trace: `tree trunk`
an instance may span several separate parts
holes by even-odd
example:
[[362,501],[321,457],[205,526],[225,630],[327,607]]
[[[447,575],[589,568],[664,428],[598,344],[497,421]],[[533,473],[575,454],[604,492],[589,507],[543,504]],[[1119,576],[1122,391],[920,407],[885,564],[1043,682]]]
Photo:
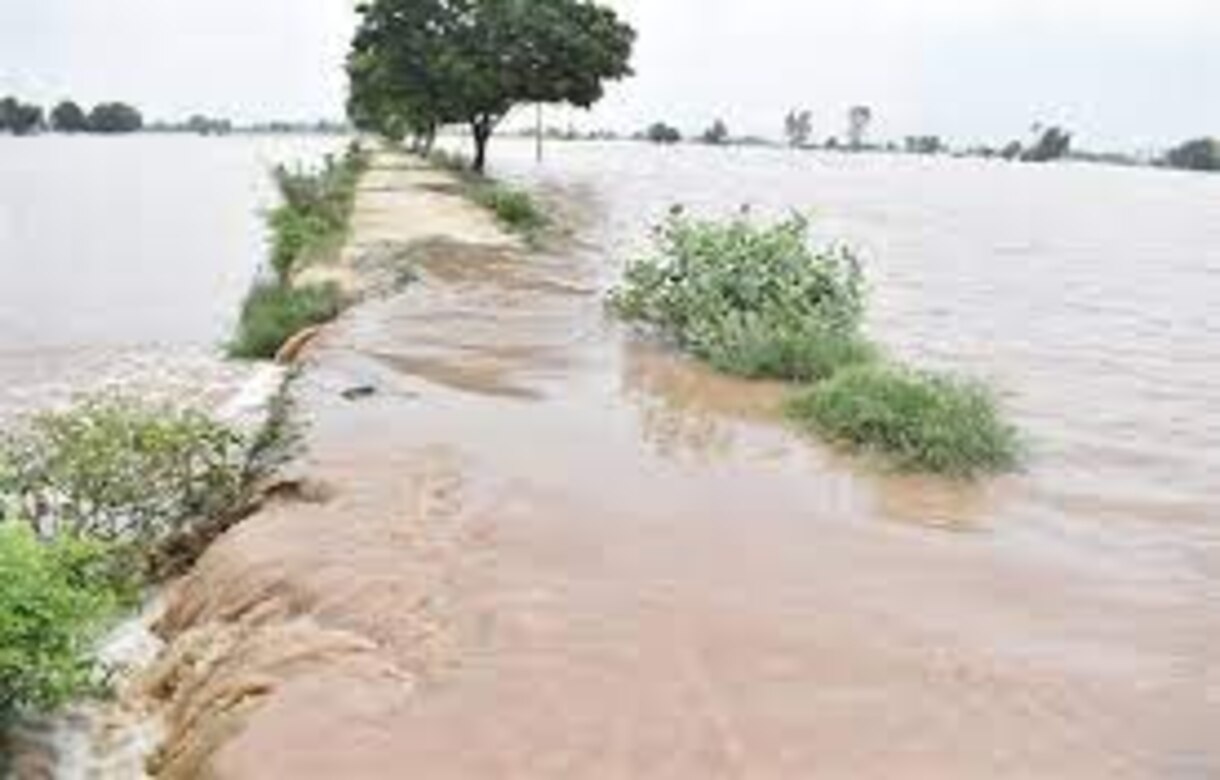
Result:
[[475,155],[471,170],[481,175],[485,172],[486,156],[486,151],[492,130],[492,123],[484,118],[472,121],[472,130],[475,147]]

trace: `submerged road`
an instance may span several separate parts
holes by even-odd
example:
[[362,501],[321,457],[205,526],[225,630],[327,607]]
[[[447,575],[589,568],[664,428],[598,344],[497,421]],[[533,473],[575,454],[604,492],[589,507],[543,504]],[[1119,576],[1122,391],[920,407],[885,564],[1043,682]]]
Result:
[[[233,778],[1198,778],[1220,775],[1216,614],[1199,582],[1170,568],[1132,566],[1045,546],[1002,545],[982,532],[875,521],[877,504],[941,518],[985,513],[1005,492],[878,475],[787,431],[776,414],[781,388],[726,379],[623,335],[602,314],[598,249],[572,241],[545,251],[527,251],[460,195],[449,177],[405,158],[381,155],[361,186],[346,269],[358,277],[367,257],[409,255],[417,280],[402,292],[363,303],[328,330],[311,351],[295,387],[300,413],[310,422],[308,455],[296,468],[305,486],[223,537],[173,595],[164,628],[175,638],[163,679],[169,737],[158,764],[165,776]],[[347,401],[344,389],[373,387],[373,395]]]

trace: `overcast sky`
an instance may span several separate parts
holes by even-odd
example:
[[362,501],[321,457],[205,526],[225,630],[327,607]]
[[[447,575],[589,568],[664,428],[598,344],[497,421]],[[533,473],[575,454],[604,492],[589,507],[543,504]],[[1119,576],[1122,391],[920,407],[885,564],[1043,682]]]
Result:
[[[735,132],[777,135],[786,109],[798,106],[813,110],[817,136],[842,133],[846,107],[857,102],[874,106],[878,137],[937,132],[956,139],[999,141],[1024,135],[1033,121],[1061,122],[1076,130],[1083,144],[1098,147],[1141,148],[1204,133],[1220,134],[1220,0],[617,0],[613,2],[640,30],[635,78],[615,88],[594,114],[578,122],[630,129],[662,117],[692,132],[721,115]],[[115,98],[137,102],[152,118],[172,118],[198,111],[247,119],[336,117],[341,113],[345,86],[341,66],[353,23],[352,0],[0,0],[0,93],[15,92],[46,103],[70,95],[86,102]]]

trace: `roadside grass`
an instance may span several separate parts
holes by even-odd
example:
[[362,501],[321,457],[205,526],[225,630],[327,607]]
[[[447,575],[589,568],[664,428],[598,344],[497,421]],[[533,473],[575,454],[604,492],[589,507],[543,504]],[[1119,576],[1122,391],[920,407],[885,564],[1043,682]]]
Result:
[[229,356],[242,359],[272,359],[287,340],[305,328],[330,321],[341,313],[345,305],[344,295],[337,285],[333,283],[292,286],[273,281],[263,280],[255,283],[244,301],[236,334],[228,346]]
[[340,159],[327,155],[322,167],[315,169],[277,167],[272,173],[283,202],[266,216],[270,235],[270,264],[275,279],[256,278],[244,301],[235,334],[227,345],[228,356],[241,359],[269,359],[274,357],[282,345],[303,328],[326,322],[338,316],[348,303],[338,286],[331,284],[298,284],[295,280],[302,269],[316,263],[334,261],[347,235],[359,179],[369,166],[369,154],[357,143],[352,143]]
[[747,378],[771,378],[809,385],[787,404],[787,414],[800,428],[817,433],[830,442],[882,458],[895,467],[967,479],[1017,467],[1021,452],[1017,432],[1004,422],[992,393],[979,383],[913,370],[888,362],[883,351],[861,333],[865,309],[865,281],[857,257],[845,247],[811,248],[807,221],[799,215],[762,227],[743,215],[721,222],[693,220],[676,210],[655,230],[653,254],[628,264],[623,284],[610,294],[609,305],[623,320],[642,326],[720,370]]
[[452,174],[458,179],[464,195],[493,214],[503,227],[525,238],[528,243],[537,243],[541,239],[543,232],[550,224],[551,220],[545,209],[533,195],[527,191],[471,171],[467,157],[459,152],[452,152],[442,149],[435,149],[426,157],[433,165]]
[[787,406],[788,415],[802,427],[850,449],[877,456],[898,469],[924,471],[966,478],[1007,470],[1017,466],[1020,448],[1016,430],[1002,419],[992,392],[977,382],[885,364],[850,367],[792,399]]

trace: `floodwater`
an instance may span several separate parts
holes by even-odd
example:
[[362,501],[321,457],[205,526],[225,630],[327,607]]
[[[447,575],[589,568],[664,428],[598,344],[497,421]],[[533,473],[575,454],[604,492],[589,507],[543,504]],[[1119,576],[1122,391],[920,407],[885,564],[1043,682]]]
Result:
[[[1200,778],[1220,775],[1220,522],[1214,503],[1220,492],[1220,325],[1212,312],[1220,285],[1219,178],[1071,165],[1040,168],[963,161],[833,157],[775,151],[600,145],[554,146],[543,168],[534,168],[524,143],[496,146],[501,174],[533,182],[567,203],[576,233],[545,253],[463,236],[488,235],[487,217],[464,207],[443,183],[383,160],[360,194],[355,236],[373,229],[377,243],[416,241],[440,225],[417,257],[418,282],[400,294],[356,307],[322,338],[297,386],[302,412],[311,420],[308,499],[277,504],[220,540],[173,598],[165,627],[177,646],[160,692],[171,700],[171,739],[161,764],[169,777],[698,778]],[[887,473],[790,432],[777,414],[783,388],[725,378],[629,335],[604,316],[601,293],[672,202],[703,211],[815,209],[821,233],[862,248],[874,283],[873,334],[904,359],[984,376],[1000,387],[1033,452],[1026,472],[971,486]],[[353,403],[342,390],[368,386],[375,394]]]
[[265,256],[262,210],[276,203],[269,171],[274,164],[312,161],[341,148],[344,140],[329,138],[139,136],[113,138],[48,136],[31,138],[0,137],[0,418],[61,403],[74,394],[113,388],[148,391],[211,402],[230,391],[245,373],[218,360],[219,347],[229,335],[242,297]]

